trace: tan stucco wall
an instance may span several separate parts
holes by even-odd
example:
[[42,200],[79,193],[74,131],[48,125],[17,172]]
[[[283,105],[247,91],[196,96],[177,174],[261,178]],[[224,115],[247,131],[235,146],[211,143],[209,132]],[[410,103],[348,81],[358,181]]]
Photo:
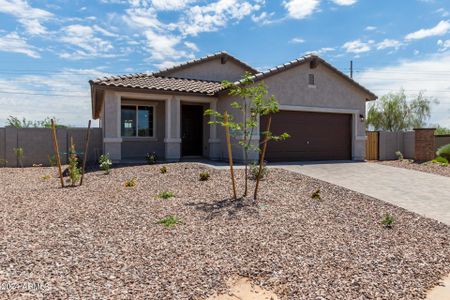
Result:
[[236,81],[240,79],[246,70],[240,65],[229,59],[225,64],[221,64],[221,58],[216,59],[199,64],[187,67],[183,69],[170,72],[168,72],[166,76],[203,80],[221,81],[223,80]]

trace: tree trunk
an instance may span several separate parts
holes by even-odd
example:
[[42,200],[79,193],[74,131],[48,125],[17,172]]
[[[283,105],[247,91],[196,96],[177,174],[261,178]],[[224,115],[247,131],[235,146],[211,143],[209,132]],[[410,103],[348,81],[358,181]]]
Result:
[[228,115],[226,111],[224,114],[224,119],[226,135],[226,140],[227,144],[228,154],[230,168],[231,180],[232,180],[233,196],[234,200],[237,200],[236,188],[234,174],[233,166],[232,151],[230,137],[229,129],[228,124]]
[[259,187],[260,177],[264,161],[265,153],[266,153],[267,145],[269,137],[269,133],[271,124],[272,117],[273,116],[269,115],[268,121],[266,129],[265,138],[263,144],[263,148],[259,163],[259,168],[257,176],[255,188],[254,193],[254,199],[256,202],[257,198],[258,189]]

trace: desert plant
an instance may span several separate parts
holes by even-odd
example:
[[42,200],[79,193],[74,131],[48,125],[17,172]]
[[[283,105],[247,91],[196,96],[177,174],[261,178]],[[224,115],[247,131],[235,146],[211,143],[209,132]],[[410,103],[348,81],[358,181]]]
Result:
[[264,161],[260,172],[259,167],[259,163],[255,161],[250,164],[250,177],[252,180],[256,180],[258,177],[258,172],[259,174],[260,180],[264,179],[269,173],[269,170],[266,165],[266,161],[265,163]]
[[390,213],[386,213],[381,221],[381,224],[385,226],[387,228],[392,228],[394,222],[394,218]]
[[53,167],[57,165],[57,160],[55,155],[48,155],[48,158],[49,166]]
[[439,156],[432,160],[433,163],[441,164],[439,165],[443,166],[447,166],[449,165],[449,161],[446,158]]
[[174,193],[169,191],[162,191],[164,192],[160,192],[158,195],[159,198],[165,199],[169,199],[173,197],[174,197]]
[[7,161],[6,159],[0,159],[0,167],[6,167]]
[[158,221],[158,225],[159,224],[163,225],[167,227],[171,227],[177,225],[177,224],[181,224],[181,221],[177,216],[173,215],[169,215],[165,217]]
[[[238,144],[242,147],[244,155],[245,176],[244,191],[244,198],[248,194],[248,180],[249,176],[248,171],[248,159],[250,151],[261,151],[259,142],[254,142],[254,130],[259,127],[260,117],[272,114],[279,111],[278,103],[273,96],[268,96],[268,92],[267,88],[263,82],[255,83],[251,73],[247,72],[238,83],[233,83],[226,81],[223,82],[224,87],[228,90],[228,94],[240,99],[231,103],[232,110],[239,111],[241,122],[235,122],[235,117],[227,112],[223,114],[211,109],[206,110],[205,114],[211,117],[210,125],[220,125],[226,128],[226,132],[231,131],[231,134],[238,140]],[[277,141],[284,140],[290,136],[286,133],[276,136],[272,135],[269,128],[264,132],[265,138],[263,144],[265,148],[268,141],[273,140]],[[257,182],[254,193],[254,198],[256,201],[257,195],[259,177],[258,175]],[[232,176],[233,190],[235,190],[232,166],[232,161],[230,161],[230,168]],[[265,158],[262,155],[261,162]],[[232,148],[228,144],[228,149]]]
[[155,164],[157,162],[158,158],[157,154],[154,152],[150,153],[147,153],[146,157],[145,158],[148,164]]
[[110,158],[108,153],[106,154],[102,154],[99,159],[99,166],[102,171],[104,171],[105,174],[109,174],[110,172],[110,168],[112,164],[112,162]]
[[449,162],[450,160],[450,143],[439,148],[436,153],[437,156],[440,156],[446,158]]
[[23,168],[23,164],[24,150],[22,147],[16,147],[18,148],[13,148],[13,150],[16,156],[18,164]]
[[316,191],[311,194],[311,199],[318,200],[322,200],[320,193],[321,191],[319,187]]
[[160,168],[160,173],[163,174],[167,173],[167,168],[168,167],[164,166]]
[[130,179],[127,179],[125,182],[125,187],[135,187],[137,185],[136,178],[134,177]]
[[399,150],[395,152],[395,156],[396,155],[398,160],[401,161],[405,158],[404,157],[401,151],[400,152]]
[[80,168],[78,166],[78,157],[76,153],[75,146],[74,142],[73,144],[73,139],[71,139],[71,142],[69,150],[69,164],[68,168],[69,178],[71,185],[72,186],[76,186],[77,182],[78,182],[81,176]]
[[47,180],[51,178],[51,176],[49,175],[45,175],[40,178],[43,180]]
[[199,175],[199,180],[202,181],[207,181],[209,179],[210,175],[207,171],[203,171],[205,172],[201,172]]

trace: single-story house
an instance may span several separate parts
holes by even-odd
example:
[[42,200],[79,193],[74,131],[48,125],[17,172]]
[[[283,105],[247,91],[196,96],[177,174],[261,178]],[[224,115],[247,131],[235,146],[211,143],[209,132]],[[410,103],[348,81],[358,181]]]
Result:
[[[265,71],[261,72],[225,52],[221,52],[150,74],[136,74],[103,78],[90,81],[92,100],[92,113],[94,119],[99,119],[103,134],[104,152],[109,154],[113,161],[119,161],[143,159],[147,153],[155,152],[160,158],[170,161],[175,161],[185,157],[203,157],[219,160],[227,160],[227,155],[224,128],[208,125],[209,117],[203,115],[204,109],[211,108],[220,112],[231,111],[230,105],[235,99],[228,94],[220,81],[225,80],[236,82],[240,80],[245,72],[250,72],[255,82],[263,80],[269,91],[279,101],[281,111],[273,116],[272,129],[273,134],[288,132],[292,137],[281,143],[270,142],[266,157],[268,161],[320,160],[363,160],[365,155],[365,119],[366,101],[376,100],[377,96],[316,55],[308,55]],[[242,160],[243,154],[239,147],[233,147],[234,158]],[[260,122],[260,132],[264,131],[265,117]],[[255,132],[255,136],[259,138],[259,132]]]

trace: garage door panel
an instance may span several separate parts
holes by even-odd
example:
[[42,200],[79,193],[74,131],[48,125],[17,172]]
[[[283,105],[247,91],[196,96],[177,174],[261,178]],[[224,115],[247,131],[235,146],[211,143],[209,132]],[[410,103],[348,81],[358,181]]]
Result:
[[[292,111],[282,111],[272,116],[272,126],[271,130],[276,136],[286,131],[291,137],[285,141],[281,142],[269,142],[266,159],[270,161],[314,160],[346,160],[351,159],[351,115],[345,114],[317,113]],[[261,131],[265,131],[267,117],[261,118]]]

